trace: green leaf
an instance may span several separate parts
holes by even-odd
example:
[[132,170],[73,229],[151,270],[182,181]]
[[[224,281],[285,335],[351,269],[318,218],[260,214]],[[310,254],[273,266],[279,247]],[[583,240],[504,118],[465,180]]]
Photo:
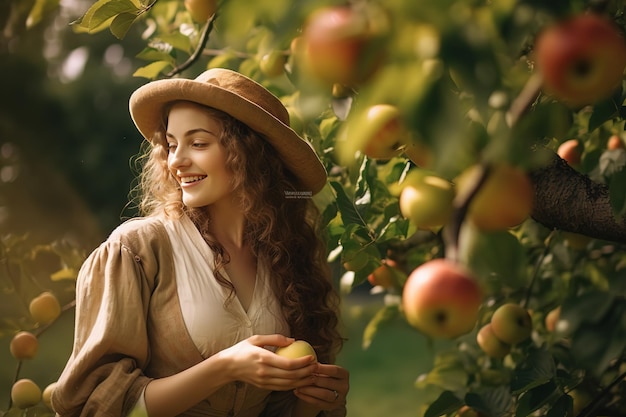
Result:
[[605,178],[609,178],[615,174],[624,171],[624,167],[626,166],[626,151],[623,149],[616,149],[614,150],[607,150],[603,152],[600,156],[598,165],[599,165],[600,172]]
[[556,375],[556,366],[552,355],[546,350],[536,349],[531,351],[525,359],[516,366],[511,383],[511,390],[514,394],[523,392],[544,384],[553,379]]
[[600,322],[608,312],[613,304],[614,296],[606,291],[588,291],[588,292],[566,299],[563,303],[560,315],[559,331],[567,335],[571,335],[584,323],[596,324]]
[[363,333],[363,338],[362,345],[363,349],[368,349],[379,329],[386,324],[399,317],[400,315],[398,305],[386,305],[377,311],[376,313],[366,326]]
[[159,36],[159,40],[171,46],[176,49],[184,52],[189,54],[193,52],[193,46],[192,48],[190,37],[186,36],[179,32],[174,32],[170,34],[166,34]]
[[562,394],[552,406],[546,415],[546,417],[564,417],[571,416],[573,411],[573,401],[572,397],[566,394]]
[[593,131],[601,126],[606,122],[614,118],[619,116],[619,107],[613,98],[606,100],[599,103],[594,106],[591,116],[589,120],[588,129],[589,132],[593,132]]
[[30,29],[38,24],[42,20],[46,13],[56,8],[59,4],[59,0],[36,0],[35,3],[31,9],[26,20],[26,27]]
[[532,413],[550,402],[554,398],[557,387],[553,380],[544,384],[534,387],[521,395],[518,401],[516,413],[516,417],[527,417]]
[[130,0],[112,0],[103,4],[93,12],[87,24],[90,30],[99,26],[110,19],[114,19],[117,15],[129,13],[135,14],[135,18],[139,10]]
[[165,61],[157,61],[149,64],[143,67],[139,68],[134,72],[133,76],[147,78],[152,80],[158,77],[158,76],[165,68],[172,67],[172,63]]
[[113,35],[120,40],[124,38],[132,25],[138,18],[137,14],[133,13],[121,13],[114,18],[110,25],[110,30]]
[[424,414],[424,417],[437,417],[451,413],[458,409],[464,405],[463,401],[455,396],[452,392],[448,391],[444,391],[428,408]]
[[487,416],[496,417],[510,416],[510,412],[513,399],[507,387],[503,386],[498,386],[496,387],[482,388],[475,392],[469,393],[465,396],[465,403],[473,409],[482,414]]
[[463,360],[460,356],[460,352],[456,351],[444,351],[437,354],[432,370],[422,378],[415,383],[417,389],[422,389],[430,385],[436,386],[443,389],[458,393],[462,393],[466,391],[466,386],[468,378],[468,374],[465,368]]
[[330,181],[329,183],[335,191],[338,208],[342,218],[342,220],[345,225],[354,224],[365,226],[365,223],[361,217],[351,199],[347,194],[341,183],[337,181]]

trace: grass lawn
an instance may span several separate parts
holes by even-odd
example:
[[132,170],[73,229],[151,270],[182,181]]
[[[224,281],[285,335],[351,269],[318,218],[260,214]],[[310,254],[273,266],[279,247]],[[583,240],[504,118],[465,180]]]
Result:
[[417,392],[412,385],[420,374],[428,371],[432,365],[433,355],[427,344],[427,340],[400,318],[379,330],[372,343],[366,351],[362,347],[362,333],[368,321],[382,304],[379,298],[362,295],[345,297],[343,317],[349,339],[338,359],[339,363],[350,371],[350,380],[351,386],[348,398],[348,417],[418,417]]
[[[422,373],[428,371],[432,363],[432,353],[427,345],[426,339],[400,319],[381,329],[368,349],[362,349],[362,333],[368,321],[382,304],[379,298],[365,295],[353,295],[345,298],[343,304],[343,319],[348,339],[338,359],[339,363],[350,371],[351,389],[348,398],[348,417],[417,417],[416,394],[413,384],[416,378]],[[66,314],[59,321],[41,336],[39,355],[33,360],[24,362],[21,373],[22,377],[31,378],[43,388],[49,383],[54,381],[62,369],[71,349],[72,337],[73,314]],[[10,355],[8,348],[10,337],[2,337],[0,341],[0,410],[6,409],[13,377],[15,372],[16,362]]]

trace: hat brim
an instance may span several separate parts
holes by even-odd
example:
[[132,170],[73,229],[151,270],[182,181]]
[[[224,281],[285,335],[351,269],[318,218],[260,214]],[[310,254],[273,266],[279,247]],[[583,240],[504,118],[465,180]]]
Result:
[[326,185],[327,175],[323,165],[311,144],[302,138],[292,129],[261,107],[242,96],[216,85],[189,79],[165,79],[151,82],[137,89],[131,96],[129,103],[131,117],[140,133],[149,141],[162,127],[162,117],[165,105],[173,101],[183,100],[194,102],[220,110],[242,122],[261,135],[275,148],[290,171],[298,178],[303,189],[298,191],[311,191],[314,195]]

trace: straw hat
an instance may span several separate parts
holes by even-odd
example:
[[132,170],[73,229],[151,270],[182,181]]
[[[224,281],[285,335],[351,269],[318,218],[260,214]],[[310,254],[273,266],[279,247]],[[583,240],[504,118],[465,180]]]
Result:
[[258,83],[243,75],[227,69],[215,68],[204,72],[194,79],[167,79],[154,81],[140,87],[131,95],[129,103],[130,113],[137,128],[146,139],[151,140],[154,133],[162,128],[163,107],[169,102],[180,100],[191,101],[217,109],[229,114],[260,134],[275,148],[290,171],[299,179],[302,190],[314,194],[320,191],[326,183],[326,171],[312,146],[289,127],[289,114],[279,99]]

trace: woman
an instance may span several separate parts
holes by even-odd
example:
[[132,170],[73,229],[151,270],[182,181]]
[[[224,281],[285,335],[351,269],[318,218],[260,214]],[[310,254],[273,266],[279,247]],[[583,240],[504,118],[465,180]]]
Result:
[[[333,288],[325,259],[325,249],[318,233],[318,213],[310,196],[320,191],[326,181],[326,171],[311,146],[289,128],[288,112],[277,98],[259,84],[233,71],[212,68],[193,80],[181,79],[159,80],[140,87],[130,98],[130,113],[138,129],[150,144],[140,179],[140,208],[143,216],[123,223],[91,254],[82,267],[77,282],[77,309],[74,348],[51,399],[59,416],[125,416],[131,413],[151,416],[288,416],[345,415],[345,402],[349,387],[348,371],[332,363],[343,342],[338,332],[338,297]],[[318,354],[290,360],[273,352],[277,348],[291,344],[296,338],[308,341]]]

